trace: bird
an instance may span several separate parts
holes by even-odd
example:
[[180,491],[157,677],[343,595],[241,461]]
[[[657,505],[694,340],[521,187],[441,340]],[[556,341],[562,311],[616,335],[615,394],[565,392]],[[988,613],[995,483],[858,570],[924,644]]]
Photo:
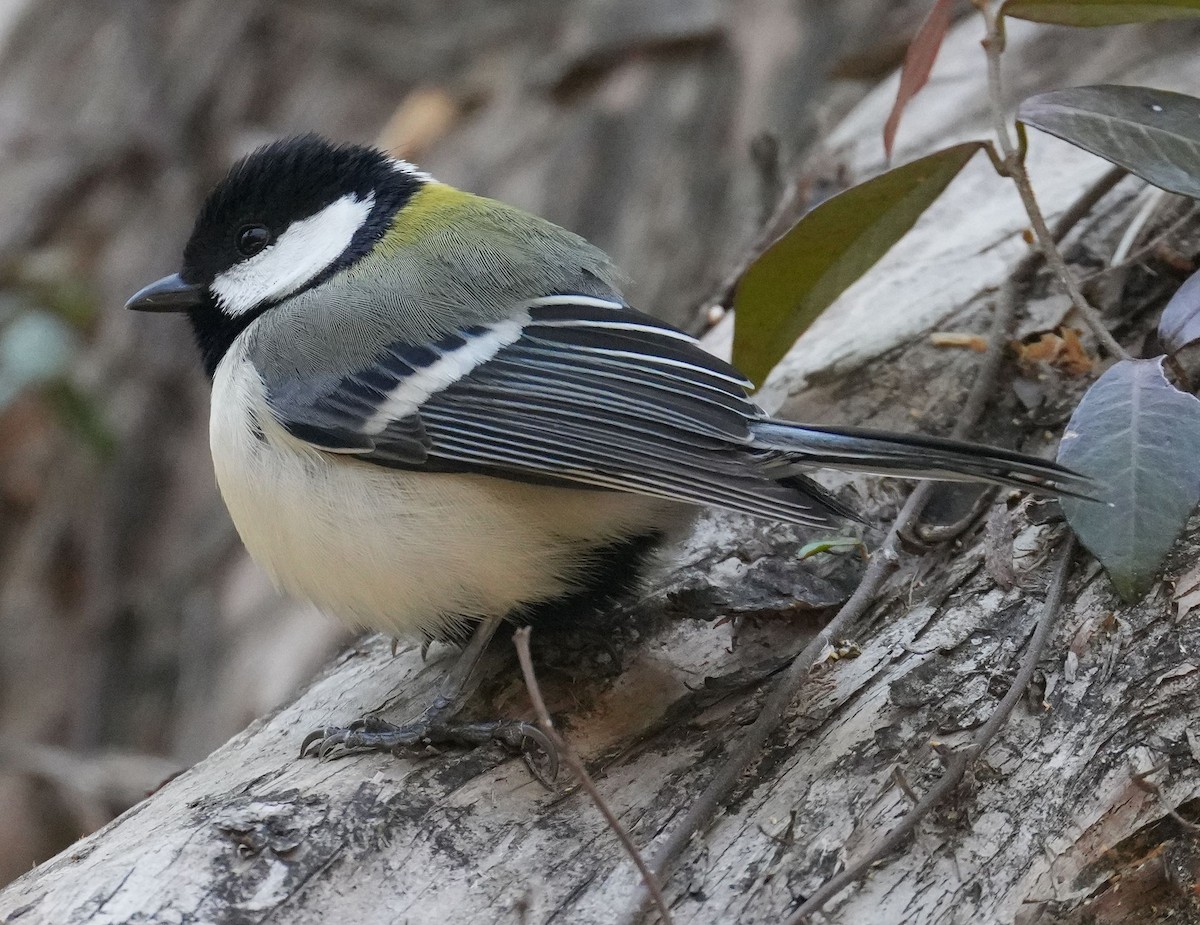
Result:
[[246,549],[279,588],[354,626],[398,637],[466,643],[431,704],[416,720],[397,726],[375,716],[313,730],[300,752],[322,756],[399,748],[425,741],[550,746],[534,726],[520,721],[456,724],[480,656],[498,627],[632,590],[655,548],[683,531],[698,510],[715,507],[770,521],[822,528],[856,514],[808,475],[820,467],[906,477],[989,482],[1048,494],[1088,496],[1089,481],[1056,463],[1016,452],[919,434],[798,423],[771,418],[751,399],[752,383],[688,334],[631,306],[622,293],[622,278],[607,255],[581,237],[527,212],[453,187],[383,150],[308,134],[269,143],[238,161],[202,202],[177,272],[145,287],[126,302],[129,310],[186,313],[211,385],[210,448],[219,490]]

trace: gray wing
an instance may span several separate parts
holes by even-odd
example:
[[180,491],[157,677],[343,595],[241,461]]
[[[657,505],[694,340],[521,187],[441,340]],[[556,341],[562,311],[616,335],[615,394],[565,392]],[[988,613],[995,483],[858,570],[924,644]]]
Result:
[[586,296],[552,296],[530,301],[514,316],[492,325],[471,325],[428,344],[393,343],[366,368],[321,384],[317,390],[284,381],[270,391],[271,409],[292,435],[328,452],[348,454],[382,466],[445,472],[477,472],[504,478],[624,491],[725,508],[779,520],[821,524],[846,511],[804,479],[773,480],[757,468],[763,451],[752,448],[751,425],[764,415],[747,397],[748,382],[732,367],[704,351],[694,339],[661,322],[617,302]]

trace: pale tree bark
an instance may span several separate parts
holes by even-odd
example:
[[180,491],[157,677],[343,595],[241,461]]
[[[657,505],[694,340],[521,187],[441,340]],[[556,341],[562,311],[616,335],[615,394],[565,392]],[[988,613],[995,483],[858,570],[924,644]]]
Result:
[[[81,346],[65,380],[0,403],[0,874],[3,883],[110,819],[162,779],[162,762],[179,769],[201,758],[252,719],[288,700],[350,636],[311,608],[281,599],[244,556],[213,484],[207,448],[207,388],[183,323],[134,317],[120,306],[140,285],[174,270],[199,198],[236,157],[269,138],[313,129],[350,142],[382,138],[448,181],[543,212],[610,249],[634,279],[629,290],[640,305],[695,329],[704,306],[699,304],[756,226],[761,190],[746,153],[752,134],[770,130],[794,156],[867,82],[826,79],[831,62],[856,50],[881,51],[862,23],[911,24],[921,5],[879,0],[780,2],[461,0],[315,3],[310,0],[4,0],[0,16],[0,338],[13,316],[34,307],[70,320]],[[0,362],[0,396],[4,396],[7,355]]]
[[[371,640],[341,657],[294,701],[250,727],[109,825],[0,891],[0,918],[16,922],[505,921],[606,923],[630,920],[639,898],[638,876],[591,804],[567,783],[558,794],[542,790],[521,763],[494,749],[320,762],[295,757],[307,730],[384,707],[399,718],[418,710],[444,670],[447,651],[391,653],[387,640]],[[1196,858],[1187,826],[1199,799],[1200,632],[1194,615],[1177,612],[1170,581],[1191,569],[1200,541],[1192,528],[1172,556],[1163,582],[1135,607],[1120,604],[1097,566],[1079,560],[1029,696],[950,800],[918,827],[912,839],[826,909],[833,922],[1142,922],[1193,916]],[[824,881],[885,837],[941,772],[937,749],[962,744],[992,713],[1011,681],[1039,610],[1061,524],[1042,512],[1003,498],[951,544],[910,550],[868,614],[816,667],[783,722],[665,881],[676,922],[780,922]],[[635,840],[649,854],[664,841],[759,711],[771,672],[805,644],[852,589],[863,566],[853,557],[796,558],[809,534],[714,513],[703,518],[636,603],[606,617],[595,630],[565,637],[535,634],[535,665],[555,718]],[[774,410],[807,419],[948,432],[978,362],[974,354],[931,347],[928,330],[987,331],[990,301],[1024,254],[1023,219],[1015,194],[980,158],[886,259],[844,295],[792,352],[762,394]],[[1014,94],[1070,82],[1126,81],[1194,92],[1200,81],[1195,28],[1179,26],[1080,34],[1013,26],[1009,62]],[[966,23],[948,41],[934,80],[901,131],[903,159],[986,129],[978,24]],[[1084,384],[1045,368],[1019,378],[1007,368],[980,437],[1036,449],[1059,430]],[[1195,251],[1195,231],[1184,224],[1126,274],[1123,293],[1106,273],[1093,280],[1123,341],[1136,341],[1170,288],[1169,261]],[[1045,210],[1059,215],[1107,166],[1062,144],[1036,139],[1030,165]],[[878,133],[892,91],[886,85],[865,99],[828,139],[831,156],[856,178],[880,168]],[[1130,219],[1138,183],[1119,185],[1067,241],[1078,272],[1096,271]],[[528,716],[528,700],[506,640],[500,639],[472,714]],[[1021,289],[1022,334],[1054,328],[1068,311],[1052,280],[1041,277]],[[867,479],[831,480],[881,525],[895,514],[900,491]],[[636,58],[608,92],[664,90]],[[963,497],[940,492],[928,517],[962,515]],[[591,58],[582,54],[568,82],[593,79]]]

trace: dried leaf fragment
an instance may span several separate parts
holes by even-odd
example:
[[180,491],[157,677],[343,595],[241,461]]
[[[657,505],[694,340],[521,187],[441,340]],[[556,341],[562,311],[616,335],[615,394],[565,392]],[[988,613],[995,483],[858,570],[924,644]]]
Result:
[[1083,346],[1078,331],[1071,327],[1061,326],[1052,331],[1042,332],[1032,342],[1013,342],[1012,346],[1021,365],[1027,368],[1035,367],[1039,364],[1047,364],[1069,375],[1079,376],[1091,373],[1096,361]]
[[933,346],[940,347],[967,348],[981,353],[986,352],[988,345],[987,339],[980,335],[961,332],[935,331],[930,334],[930,341]]

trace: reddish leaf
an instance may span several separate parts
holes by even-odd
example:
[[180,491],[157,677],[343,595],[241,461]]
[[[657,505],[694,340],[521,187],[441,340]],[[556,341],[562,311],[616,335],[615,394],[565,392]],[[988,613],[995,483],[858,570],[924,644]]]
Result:
[[903,110],[911,99],[926,85],[941,45],[951,23],[954,0],[934,0],[933,5],[908,48],[903,66],[896,100],[885,124],[883,136],[886,157],[890,161],[895,137]]

